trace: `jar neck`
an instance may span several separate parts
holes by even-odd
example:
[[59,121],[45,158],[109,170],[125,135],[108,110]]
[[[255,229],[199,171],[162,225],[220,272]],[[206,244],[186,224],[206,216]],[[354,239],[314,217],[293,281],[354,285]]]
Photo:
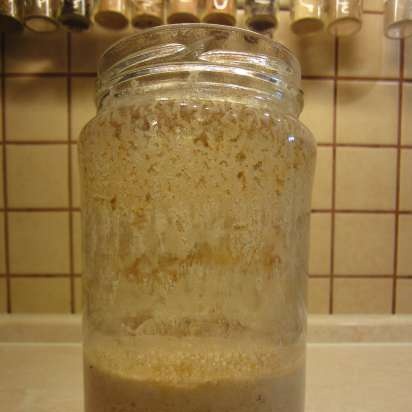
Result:
[[183,62],[185,63],[166,64],[121,74],[113,82],[112,86],[108,89],[101,89],[97,96],[98,108],[103,110],[108,106],[120,104],[126,100],[140,98],[163,99],[197,98],[240,102],[254,105],[259,104],[295,117],[300,115],[303,105],[303,94],[301,90],[276,77],[244,68],[216,65]]
[[298,116],[302,109],[302,93],[300,89],[300,67],[298,61],[287,48],[265,37],[243,29],[215,25],[199,24],[177,24],[148,30],[121,40],[106,51],[99,63],[97,102],[99,107],[105,106],[107,102],[124,95],[140,95],[157,88],[160,95],[163,88],[170,88],[173,83],[183,87],[188,94],[196,90],[218,85],[225,90],[235,89],[254,92],[256,97],[270,101],[286,112]]

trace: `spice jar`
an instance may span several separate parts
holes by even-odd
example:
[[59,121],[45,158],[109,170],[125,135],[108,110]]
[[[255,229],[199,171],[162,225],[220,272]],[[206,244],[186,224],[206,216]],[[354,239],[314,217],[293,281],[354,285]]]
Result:
[[25,0],[24,5],[25,3],[24,16],[25,26],[29,29],[36,32],[52,32],[57,30],[59,26],[57,19],[58,15],[58,9],[59,5],[58,0]]
[[362,21],[362,0],[330,0],[328,8],[328,25],[327,29],[329,33],[339,37],[340,36],[347,36],[355,34],[361,29]]
[[167,11],[167,23],[171,24],[184,23],[192,23],[199,22],[199,18],[198,15],[199,11],[199,7],[198,0],[169,0]]
[[60,0],[61,2],[59,20],[64,27],[71,31],[82,31],[86,30],[90,27],[91,23],[90,16],[91,18],[91,12],[93,8],[93,3],[89,0]]
[[316,145],[310,132],[298,119],[303,105],[298,61],[285,47],[251,31],[215,25],[186,24],[153,28],[120,40],[103,55],[98,68],[97,114],[83,129],[79,142],[85,267],[83,272],[85,412],[118,411],[235,412],[303,412],[305,363],[306,293],[311,186],[313,180]]
[[132,25],[137,28],[144,29],[161,25],[164,23],[164,4],[163,0],[130,0],[131,16]]
[[278,23],[277,17],[277,13],[279,8],[278,0],[246,0],[244,6],[245,20],[245,24],[251,29],[258,32],[262,32],[276,28]]
[[205,11],[203,16],[202,21],[206,23],[219,24],[233,26],[236,24],[236,0],[206,0]]
[[23,10],[21,2],[18,0],[0,0],[0,33],[9,33],[18,32],[23,29]]
[[123,29],[128,26],[129,21],[127,15],[127,5],[126,0],[100,0],[97,6],[95,11],[94,18],[95,22],[104,27],[114,30],[119,30]]
[[391,39],[403,39],[412,36],[412,0],[386,0],[384,4],[384,16],[385,36]]
[[323,29],[326,15],[326,0],[292,0],[290,12],[291,18],[291,30],[298,35],[303,35],[315,33]]

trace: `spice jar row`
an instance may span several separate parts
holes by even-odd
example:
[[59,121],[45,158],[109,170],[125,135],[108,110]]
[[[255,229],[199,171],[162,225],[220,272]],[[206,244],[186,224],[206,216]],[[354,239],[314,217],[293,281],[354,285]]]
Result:
[[[94,4],[91,0],[0,0],[0,32],[10,32],[21,31],[24,27],[37,32],[53,32],[61,26],[73,31],[81,31],[89,28],[93,20],[98,24],[109,29],[120,30],[126,28],[130,23],[135,27],[141,29],[165,24],[202,22],[228,25],[232,26],[236,25],[236,0],[205,0],[202,4],[197,0],[171,0],[167,3],[163,0],[101,0]],[[268,0],[268,3],[274,4],[274,0]]]
[[[61,26],[73,31],[87,30],[94,20],[98,25],[114,30],[125,29],[130,23],[136,28],[143,29],[164,24],[187,23],[195,23],[200,22],[232,26],[243,25],[257,32],[271,32],[277,27],[279,6],[290,8],[291,30],[298,35],[309,35],[325,29],[331,34],[337,36],[349,36],[359,31],[362,24],[362,0],[290,0],[290,4],[279,0],[127,0],[99,0],[95,3],[91,0],[0,0],[0,32],[10,32],[22,30],[24,26],[33,31],[40,32],[53,32]],[[385,0],[385,35],[390,38],[404,38],[412,35],[412,0]],[[237,18],[237,11],[240,7],[244,9],[244,17],[240,23]]]

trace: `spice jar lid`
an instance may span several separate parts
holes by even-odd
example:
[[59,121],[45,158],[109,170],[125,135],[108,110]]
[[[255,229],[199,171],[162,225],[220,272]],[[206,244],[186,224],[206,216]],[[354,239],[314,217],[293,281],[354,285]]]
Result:
[[47,33],[56,31],[58,29],[59,25],[57,21],[51,18],[44,16],[39,16],[33,15],[25,18],[25,25],[29,30],[40,33]]
[[235,26],[236,24],[236,17],[232,14],[228,13],[216,12],[212,12],[205,16],[202,21],[205,23],[216,24],[220,25]]
[[156,15],[152,14],[141,14],[133,17],[131,22],[134,27],[141,29],[146,29],[151,28],[162,25],[164,20],[160,17]]
[[299,35],[303,35],[317,32],[323,29],[324,23],[320,18],[314,17],[307,17],[296,20],[291,23],[291,29],[295,34]]
[[114,30],[121,30],[127,27],[129,22],[126,16],[120,12],[112,10],[103,10],[105,11],[100,11],[95,14],[94,18],[95,22],[104,27]]
[[246,20],[246,25],[252,29],[256,31],[261,32],[271,29],[275,29],[277,27],[278,23],[277,18],[273,15],[265,14],[261,14],[263,15],[256,15],[252,16]]

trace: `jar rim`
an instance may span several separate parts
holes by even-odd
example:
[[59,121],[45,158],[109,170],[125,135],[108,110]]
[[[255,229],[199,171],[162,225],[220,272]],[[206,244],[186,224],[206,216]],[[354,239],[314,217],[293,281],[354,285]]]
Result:
[[177,72],[181,69],[186,71],[215,70],[230,71],[241,75],[259,78],[268,90],[276,84],[276,90],[281,89],[294,95],[299,95],[301,75],[300,65],[297,59],[287,47],[261,34],[241,28],[213,24],[199,23],[184,23],[180,24],[165,25],[148,29],[119,40],[106,50],[101,57],[98,64],[98,81],[97,102],[101,101],[110,91],[113,86],[130,79],[148,75],[148,71],[154,70],[158,73],[166,73]]

